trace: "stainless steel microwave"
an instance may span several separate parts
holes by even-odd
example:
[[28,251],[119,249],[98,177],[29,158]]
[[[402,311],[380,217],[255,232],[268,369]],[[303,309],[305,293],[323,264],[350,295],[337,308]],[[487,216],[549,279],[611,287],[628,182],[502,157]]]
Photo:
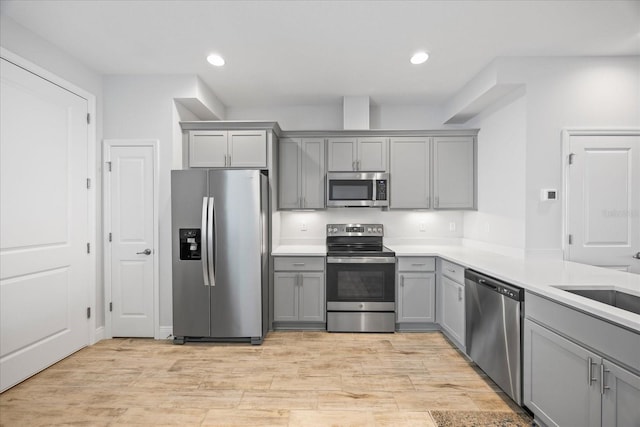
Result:
[[327,174],[327,184],[326,207],[384,207],[389,206],[389,196],[388,191],[389,173],[384,173],[333,172]]

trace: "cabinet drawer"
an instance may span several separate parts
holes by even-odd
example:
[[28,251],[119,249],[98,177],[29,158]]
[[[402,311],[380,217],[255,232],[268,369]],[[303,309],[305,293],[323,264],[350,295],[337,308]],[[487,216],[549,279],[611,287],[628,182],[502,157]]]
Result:
[[399,257],[397,261],[398,265],[398,271],[435,271],[435,258],[431,257]]
[[324,257],[274,257],[274,271],[324,271],[325,262]]
[[464,267],[450,262],[445,260],[441,260],[442,274],[459,283],[464,285]]

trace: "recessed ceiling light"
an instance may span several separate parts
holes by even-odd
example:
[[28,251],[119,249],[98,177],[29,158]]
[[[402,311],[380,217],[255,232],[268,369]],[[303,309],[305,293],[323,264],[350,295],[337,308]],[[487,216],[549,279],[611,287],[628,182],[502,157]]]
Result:
[[212,54],[207,57],[207,61],[211,64],[215,66],[222,66],[225,64],[225,60],[219,55],[215,54]]
[[421,64],[427,61],[430,55],[426,52],[422,51],[416,53],[411,57],[410,62],[415,65]]

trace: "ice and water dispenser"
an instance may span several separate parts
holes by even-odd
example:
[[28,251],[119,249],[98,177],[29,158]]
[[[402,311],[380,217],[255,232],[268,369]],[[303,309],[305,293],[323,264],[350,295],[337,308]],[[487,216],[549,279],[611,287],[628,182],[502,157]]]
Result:
[[180,260],[201,260],[201,229],[179,229],[180,249]]

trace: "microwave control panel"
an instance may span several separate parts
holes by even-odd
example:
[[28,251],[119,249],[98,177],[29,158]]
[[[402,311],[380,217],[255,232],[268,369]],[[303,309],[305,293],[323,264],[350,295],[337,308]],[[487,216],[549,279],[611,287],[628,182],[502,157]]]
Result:
[[376,200],[387,200],[387,180],[377,180],[376,183]]

